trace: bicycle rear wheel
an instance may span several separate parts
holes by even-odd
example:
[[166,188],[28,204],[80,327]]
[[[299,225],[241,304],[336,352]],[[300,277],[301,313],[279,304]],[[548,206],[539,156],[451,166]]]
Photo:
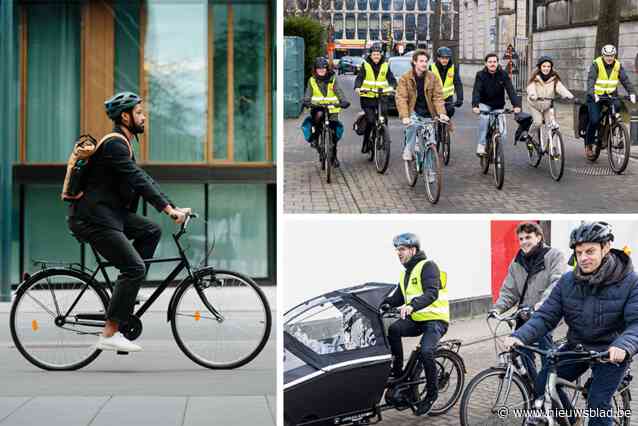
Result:
[[322,131],[321,134],[319,144],[319,153],[321,169],[326,170],[327,154],[326,132]]
[[502,189],[504,182],[505,167],[502,143],[499,135],[494,135],[493,138],[492,144],[494,152],[493,151],[494,159],[494,166],[493,170],[494,182],[497,189]]
[[492,158],[491,153],[492,148],[488,138],[488,142],[486,143],[485,150],[485,154],[480,156],[480,160],[481,170],[483,174],[487,174],[489,170],[490,163]]
[[442,176],[441,161],[434,144],[428,144],[425,149],[423,164],[424,164],[424,171],[423,176],[425,184],[427,197],[431,204],[436,204],[440,197],[442,182]]
[[562,136],[559,130],[554,130],[550,136],[548,157],[549,157],[550,174],[555,181],[559,181],[563,175],[565,158],[564,155],[564,145]]
[[196,280],[180,287],[175,294],[173,303],[169,313],[173,335],[179,347],[187,357],[199,365],[213,369],[232,369],[242,366],[254,359],[263,349],[269,338],[272,322],[270,307],[265,295],[258,285],[250,278],[239,273],[208,268],[196,273]]
[[378,173],[383,174],[387,169],[389,164],[390,154],[390,148],[391,142],[389,133],[386,126],[384,124],[380,130],[381,130],[377,135],[377,137],[374,141],[374,148],[375,152],[374,157],[376,169]]
[[536,136],[539,132],[538,128],[529,131],[528,134],[528,141],[527,139],[526,144],[528,159],[528,164],[535,168],[539,166],[542,156],[540,150],[541,145],[540,138]]
[[525,410],[531,408],[533,400],[532,393],[521,376],[514,372],[510,384],[505,379],[507,369],[500,367],[486,369],[475,376],[468,384],[462,395],[460,406],[460,422],[462,426],[497,425],[508,426],[523,425],[527,419],[513,410]]
[[610,132],[608,132],[608,153],[610,165],[613,171],[618,174],[623,173],[627,166],[630,155],[630,143],[626,128],[620,123],[615,123],[612,127]]
[[10,326],[13,342],[20,353],[33,365],[46,370],[75,370],[90,364],[102,351],[95,348],[104,321],[93,321],[94,326],[86,325],[92,321],[84,320],[78,321],[77,314],[91,313],[98,317],[105,314],[109,302],[107,293],[85,274],[76,270],[48,269],[34,275],[19,287],[10,312]]
[[334,155],[334,145],[333,134],[330,129],[326,129],[324,132],[326,140],[326,161],[325,159],[326,165],[326,182],[331,184],[332,176],[333,165]]
[[414,187],[417,181],[419,173],[418,166],[418,162],[420,161],[419,157],[421,154],[414,152],[411,160],[404,160],[404,169],[407,181],[410,187]]
[[443,150],[442,154],[444,165],[446,166],[449,164],[451,156],[451,133],[448,125],[442,127],[446,130],[442,133],[444,133]]
[[[463,390],[465,379],[465,375],[463,363],[458,354],[448,350],[443,349],[435,351],[434,358],[437,367],[437,385],[439,396],[429,412],[429,416],[436,416],[441,415],[447,412],[454,406],[461,396]],[[413,388],[416,402],[422,400],[426,395],[425,381],[423,385],[415,385]],[[415,377],[416,380],[425,380],[425,373],[421,362],[419,363]]]
[[370,135],[368,142],[368,152],[367,150],[368,157],[368,161],[372,162],[375,158],[376,143],[377,135],[377,129],[378,128],[374,127],[371,132]]

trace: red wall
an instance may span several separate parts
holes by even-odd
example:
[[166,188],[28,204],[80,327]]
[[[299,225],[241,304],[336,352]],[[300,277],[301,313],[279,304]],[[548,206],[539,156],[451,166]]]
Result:
[[522,221],[491,221],[491,284],[493,303],[497,300],[503,280],[505,279],[509,265],[519,249],[519,245],[515,232],[516,226]]

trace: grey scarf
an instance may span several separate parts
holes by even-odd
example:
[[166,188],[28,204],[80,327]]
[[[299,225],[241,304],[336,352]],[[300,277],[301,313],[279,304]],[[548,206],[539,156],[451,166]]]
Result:
[[598,270],[590,274],[584,274],[579,266],[576,268],[575,275],[578,280],[593,286],[598,286],[609,281],[610,278],[615,275],[617,266],[618,267],[622,268],[615,256],[610,252],[602,261]]

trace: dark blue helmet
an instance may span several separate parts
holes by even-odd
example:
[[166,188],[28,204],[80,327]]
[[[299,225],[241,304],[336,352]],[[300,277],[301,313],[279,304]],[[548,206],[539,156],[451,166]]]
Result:
[[450,58],[453,56],[452,51],[450,48],[446,47],[442,47],[438,48],[436,53],[437,57],[446,57]]
[[136,94],[132,92],[120,92],[109,99],[105,102],[105,106],[106,112],[108,116],[111,120],[116,120],[120,116],[122,112],[132,109],[136,105],[141,102],[142,102],[142,98]]
[[614,237],[611,225],[605,222],[590,222],[582,224],[577,228],[573,230],[570,236],[570,248],[574,249],[576,245],[588,242],[604,244],[609,241],[613,241]]
[[328,68],[328,59],[324,57],[318,57],[316,59],[315,58],[314,69],[327,68]]
[[377,42],[372,45],[370,49],[370,53],[377,52],[384,53],[383,45],[381,43]]
[[420,248],[420,243],[419,239],[417,235],[413,233],[405,233],[397,235],[393,239],[393,244],[396,249],[400,246],[416,247],[418,251]]

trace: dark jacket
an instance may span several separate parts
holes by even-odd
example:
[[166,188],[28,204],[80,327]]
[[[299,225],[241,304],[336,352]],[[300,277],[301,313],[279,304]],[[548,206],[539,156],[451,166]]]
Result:
[[494,74],[489,73],[486,66],[483,70],[477,72],[473,88],[472,101],[472,107],[478,107],[480,102],[496,109],[502,109],[505,105],[505,92],[506,90],[511,102],[514,107],[521,107],[521,98],[517,96],[513,86],[511,80],[505,71],[499,66]]
[[437,60],[434,64],[430,64],[429,69],[431,70],[433,66],[436,66],[442,79],[442,85],[445,81],[445,77],[450,67],[454,65],[455,69],[453,81],[455,92],[456,100],[459,102],[463,102],[464,98],[463,90],[463,86],[462,82],[460,78],[460,67],[458,64],[454,64],[452,58],[449,59],[448,65],[444,67]]
[[[598,77],[598,67],[596,63],[592,62],[589,70],[587,82],[587,94],[593,96],[595,83]],[[629,77],[621,63],[619,71],[619,81],[623,86],[629,94],[636,93]],[[614,63],[610,65],[604,63],[607,74],[609,75],[613,69]],[[617,90],[611,95],[617,96],[618,92]]]
[[[440,272],[438,266],[432,261],[428,261],[423,267],[421,275],[421,279],[423,294],[411,300],[410,304],[416,312],[430,305],[438,299],[439,290],[441,287]],[[405,266],[404,288],[407,288],[410,275],[415,265],[420,261],[426,259],[424,251],[419,251]],[[385,299],[384,303],[387,303],[394,307],[405,305],[405,300],[399,285],[397,289],[389,296]]]
[[[173,203],[161,192],[156,182],[143,170],[136,163],[134,155],[130,158],[129,149],[125,142],[118,138],[114,137],[104,142],[90,160],[89,168],[86,172],[86,189],[83,197],[71,205],[69,215],[73,218],[123,231],[126,211],[136,213],[140,196],[160,212],[168,205]],[[117,126],[113,131],[124,134]]]
[[[333,71],[328,71],[324,77],[320,77],[315,74],[312,74],[317,82],[317,85],[324,96],[327,95],[328,85],[331,80],[334,79],[334,83],[333,90],[342,108],[349,104],[345,94],[338,82],[338,78]],[[306,84],[306,89],[302,104],[306,107],[311,107],[312,101],[312,88],[310,84],[310,78]],[[338,114],[330,114],[330,120],[338,120]]]
[[562,276],[547,300],[525,325],[512,335],[527,343],[532,342],[555,328],[563,317],[568,325],[567,342],[572,346],[580,344],[588,350],[601,351],[613,346],[623,349],[631,356],[638,352],[638,275],[634,272],[631,260],[623,251],[612,249],[609,255],[614,257],[614,267],[601,279],[594,281],[587,281],[579,277],[577,271],[571,271]]
[[[375,78],[379,75],[380,69],[382,64],[387,62],[385,57],[382,57],[378,64],[375,64],[372,60],[368,54],[365,60],[372,67]],[[376,107],[379,98],[360,97],[360,100],[362,108],[371,107]],[[362,86],[365,76],[365,69],[363,65],[362,65],[354,83],[354,89],[359,88]],[[386,76],[388,83],[391,87],[396,87],[397,81],[390,68],[388,66],[388,71]]]

